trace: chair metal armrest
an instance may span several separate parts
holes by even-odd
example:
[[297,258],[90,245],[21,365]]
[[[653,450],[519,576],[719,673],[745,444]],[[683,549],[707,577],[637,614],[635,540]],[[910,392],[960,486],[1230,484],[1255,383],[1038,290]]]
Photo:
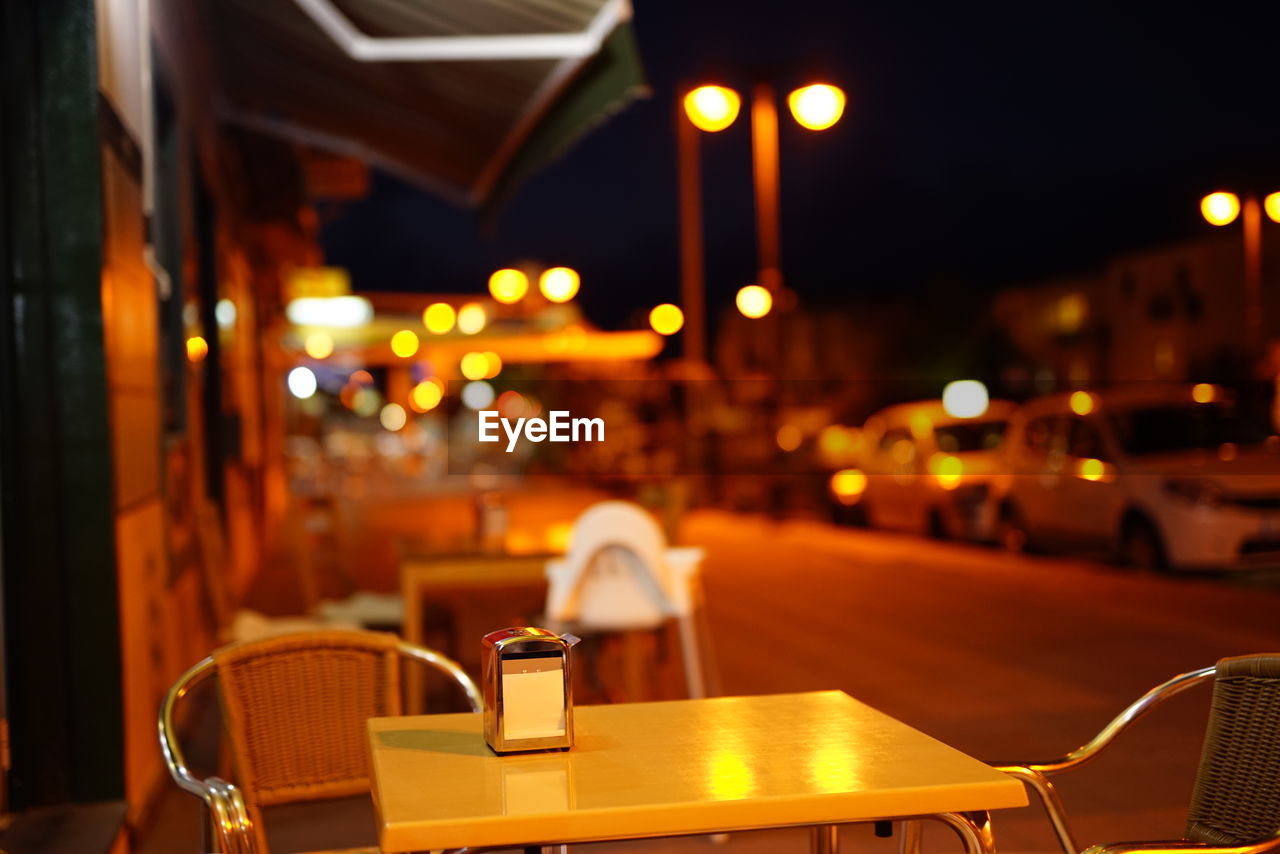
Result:
[[205,658],[184,673],[167,692],[158,717],[158,732],[161,751],[169,774],[181,789],[200,799],[204,806],[204,849],[221,854],[253,854],[252,824],[242,795],[234,785],[215,777],[202,781],[189,772],[177,740],[173,720],[175,705],[188,691],[212,675],[215,666],[212,658]]
[[1094,846],[1088,849],[1084,854],[1273,854],[1280,851],[1280,831],[1274,835],[1259,842],[1236,846],[1225,846],[1187,841],[1127,842]]
[[1120,713],[1089,741],[1065,755],[1048,761],[1028,762],[992,762],[992,766],[1026,768],[1050,776],[1072,769],[1092,760],[1118,736],[1160,704],[1182,692],[1213,679],[1217,669],[1212,666],[1181,674],[1150,690]]
[[479,690],[475,683],[458,664],[451,659],[437,652],[402,641],[398,646],[399,652],[404,656],[436,668],[451,677],[464,692],[473,712],[480,712],[483,708],[483,701]]
[[1150,690],[1120,713],[1089,741],[1064,756],[1049,761],[1029,762],[993,762],[993,767],[1023,781],[1037,796],[1044,808],[1064,854],[1076,854],[1080,851],[1068,826],[1064,805],[1050,777],[1078,767],[1092,760],[1113,742],[1118,735],[1126,730],[1160,704],[1186,690],[1213,679],[1216,672],[1215,666],[1181,674]]

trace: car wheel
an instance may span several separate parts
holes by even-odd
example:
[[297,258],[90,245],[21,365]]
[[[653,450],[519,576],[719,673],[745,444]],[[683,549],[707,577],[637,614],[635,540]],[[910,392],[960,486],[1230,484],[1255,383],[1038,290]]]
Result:
[[1007,505],[1001,509],[1000,519],[997,530],[997,541],[1005,550],[1016,553],[1024,553],[1029,551],[1029,534],[1020,514],[1014,506]]
[[1139,517],[1133,517],[1125,524],[1121,540],[1121,557],[1124,564],[1135,568],[1166,573],[1169,569],[1163,543],[1159,532],[1149,520]]

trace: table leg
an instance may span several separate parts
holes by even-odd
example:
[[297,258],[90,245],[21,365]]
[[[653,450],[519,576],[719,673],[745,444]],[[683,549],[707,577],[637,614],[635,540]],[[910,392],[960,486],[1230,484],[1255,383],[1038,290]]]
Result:
[[989,814],[986,810],[960,813],[942,813],[934,817],[951,827],[960,837],[968,854],[995,854],[994,834]]
[[922,821],[912,819],[899,822],[899,854],[920,854],[923,831]]
[[839,847],[838,842],[838,825],[819,825],[810,827],[810,854],[838,854]]

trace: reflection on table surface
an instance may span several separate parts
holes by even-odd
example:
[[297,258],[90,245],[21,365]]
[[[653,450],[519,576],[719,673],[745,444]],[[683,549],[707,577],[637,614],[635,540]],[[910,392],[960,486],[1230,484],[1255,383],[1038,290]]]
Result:
[[[729,829],[873,820],[878,818],[1021,806],[1027,802],[1020,783],[839,691],[577,707],[574,748],[562,754],[496,756],[484,746],[481,716],[468,714],[376,719],[369,722],[375,800],[379,806],[384,851],[552,840],[565,841],[708,832]],[[532,796],[533,781],[546,785]]]

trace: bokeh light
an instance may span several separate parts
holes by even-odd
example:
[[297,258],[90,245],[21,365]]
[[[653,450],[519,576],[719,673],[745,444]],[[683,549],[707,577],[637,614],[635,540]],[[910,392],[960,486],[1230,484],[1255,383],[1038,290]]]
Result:
[[855,504],[867,487],[867,475],[858,469],[852,468],[837,471],[831,476],[830,483],[831,491],[840,502],[847,505]]
[[953,490],[961,483],[963,475],[963,463],[960,458],[949,454],[936,454],[930,461],[930,467],[939,486],[946,490]]
[[414,355],[419,349],[419,338],[412,330],[404,329],[393,334],[390,341],[391,350],[397,357],[408,358]]
[[215,319],[220,329],[227,330],[232,328],[235,324],[237,316],[237,308],[234,302],[226,297],[217,301],[215,308]]
[[462,389],[461,398],[464,405],[473,410],[484,409],[492,404],[495,396],[493,388],[489,383],[482,380],[468,382]]
[[485,379],[490,379],[498,376],[502,369],[503,365],[501,357],[494,351],[484,351],[483,354],[486,364],[486,368]]
[[393,432],[401,430],[407,424],[407,414],[404,408],[395,402],[389,403],[382,407],[379,417],[380,422],[385,429]]
[[706,132],[717,132],[728,128],[735,120],[740,110],[741,102],[740,96],[734,90],[716,85],[705,85],[696,88],[686,94],[683,104],[687,117],[694,126]]
[[1081,390],[1072,393],[1068,401],[1069,407],[1074,414],[1081,416],[1085,416],[1091,413],[1094,409],[1095,403],[1092,395],[1088,392]]
[[773,298],[769,291],[760,285],[746,285],[737,292],[735,300],[738,309],[745,317],[756,319],[766,316],[770,311],[773,305]]
[[484,353],[478,352],[469,352],[464,355],[460,361],[459,370],[467,380],[482,380],[488,377],[490,364]]
[[1219,191],[1205,196],[1201,202],[1201,211],[1206,221],[1215,226],[1226,226],[1236,219],[1240,211],[1240,200],[1234,193]]
[[415,412],[422,413],[428,412],[438,406],[443,398],[443,385],[435,377],[418,383],[411,389],[409,397],[409,405]]
[[1280,192],[1274,192],[1265,196],[1262,204],[1267,215],[1273,222],[1280,223]]
[[521,300],[526,294],[528,290],[528,278],[522,271],[506,268],[497,271],[491,275],[488,285],[490,293],[497,302],[505,304],[513,304]]
[[351,409],[358,415],[365,417],[370,417],[379,411],[381,403],[381,395],[374,388],[362,386],[354,392]]
[[649,322],[652,329],[659,334],[666,336],[672,335],[679,331],[684,325],[684,316],[681,308],[669,303],[664,303],[653,308],[649,315]]
[[457,320],[457,327],[460,332],[467,335],[476,334],[484,329],[487,323],[487,313],[481,304],[472,302],[464,304],[458,311]]
[[202,336],[192,336],[186,339],[186,351],[188,360],[193,363],[201,362],[208,355],[208,344]]
[[789,452],[796,450],[802,442],[803,438],[803,434],[799,427],[793,424],[785,424],[778,429],[776,436],[776,442],[779,448],[784,451]]
[[287,376],[287,385],[290,392],[296,398],[305,400],[313,396],[316,392],[318,385],[316,376],[310,369],[304,366],[299,366],[291,370]]
[[308,356],[314,359],[324,359],[331,355],[335,348],[335,342],[330,334],[317,331],[309,334],[304,341],[304,350]]
[[1079,461],[1077,468],[1077,474],[1083,479],[1089,481],[1099,481],[1103,479],[1106,474],[1106,466],[1101,460],[1092,458],[1086,458]]
[[438,302],[430,305],[423,311],[423,324],[428,331],[434,334],[446,334],[454,328],[457,318],[457,314],[453,306],[447,303]]
[[1200,403],[1210,403],[1216,398],[1216,389],[1212,384],[1206,383],[1196,383],[1192,389],[1192,397],[1195,402]]
[[827,84],[814,84],[794,90],[788,97],[788,105],[793,116],[800,125],[811,130],[821,130],[829,128],[839,121],[845,108],[846,97],[843,91],[837,87]]
[[567,267],[554,267],[542,272],[539,281],[539,289],[543,296],[548,300],[555,303],[563,303],[569,301],[578,293],[580,286],[580,275],[574,270]]
[[975,380],[958,380],[948,383],[943,390],[942,399],[944,411],[955,418],[972,418],[980,416],[987,411],[989,404],[989,396],[987,388],[982,382]]

